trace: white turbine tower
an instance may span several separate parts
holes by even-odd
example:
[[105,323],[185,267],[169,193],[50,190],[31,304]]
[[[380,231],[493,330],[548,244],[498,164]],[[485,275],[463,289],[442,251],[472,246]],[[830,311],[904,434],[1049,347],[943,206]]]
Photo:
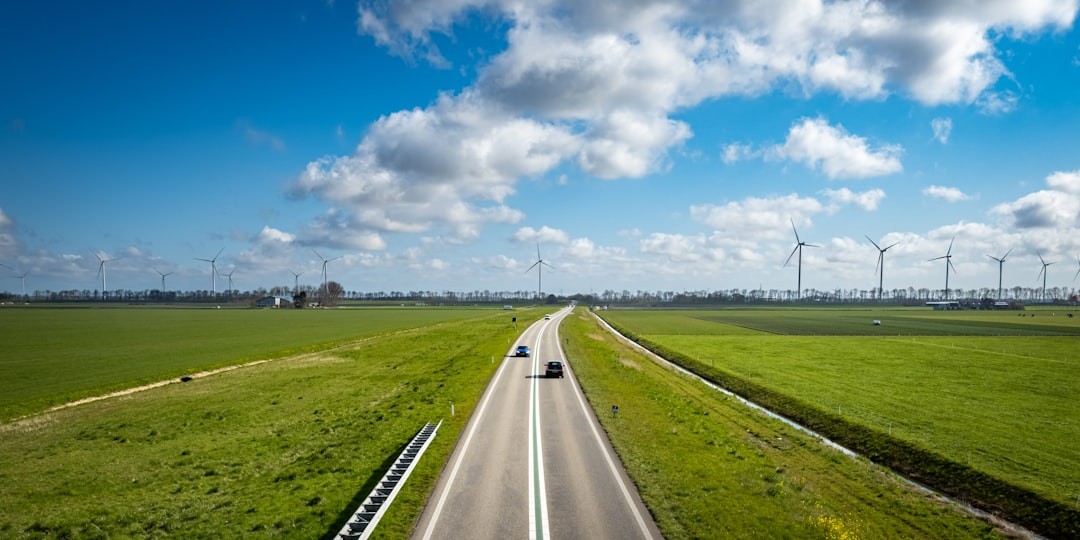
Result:
[[313,249],[312,250],[322,261],[322,279],[323,283],[319,298],[320,306],[323,307],[326,305],[324,295],[328,295],[328,290],[327,288],[328,284],[327,273],[327,263],[341,258],[341,256],[334,257],[330,259],[326,259]]
[[163,273],[155,269],[155,272],[159,273],[161,277],[161,292],[163,296],[165,292],[165,277],[169,275],[171,275],[176,272],[173,272]]
[[538,271],[538,300],[542,302],[543,301],[542,290],[542,268],[546,266],[553,269],[553,267],[542,259],[540,252],[538,242],[537,244],[537,261],[532,264],[526,271],[526,274],[535,267]]
[[196,258],[193,259],[211,263],[212,287],[212,295],[216,298],[216,277],[217,273],[216,268],[216,260],[220,255],[224,248],[223,248],[212,258],[210,259]]
[[26,296],[25,279],[29,272],[28,270],[21,275],[17,275],[13,277],[21,280],[22,295],[25,299]]
[[894,243],[884,248],[882,248],[867,235],[864,235],[874,246],[879,251],[879,255],[875,269],[876,272],[880,268],[878,293],[878,301],[880,302],[882,298],[883,292],[884,255],[886,251],[897,245],[899,242]]
[[954,272],[956,271],[955,267],[951,262],[951,250],[955,238],[954,236],[950,243],[946,255],[931,259],[929,261],[944,259],[947,261],[945,266],[946,270],[945,291],[945,301],[947,302],[949,298],[949,287],[948,283],[949,273],[950,266]]
[[108,292],[107,294],[106,273],[105,264],[119,259],[119,257],[111,259],[105,259],[102,255],[95,251],[91,250],[91,251],[99,260],[99,266],[98,273],[101,277],[102,287],[101,285],[102,295],[102,299],[106,299]]
[[1002,284],[1003,264],[1008,256],[1011,252],[1011,247],[1006,253],[1006,254],[999,258],[988,255],[987,256],[992,259],[999,263],[999,281],[998,294],[997,298],[999,301],[1002,300]]
[[298,293],[298,280],[299,276],[303,274],[305,272],[298,272],[300,273],[295,272],[290,269],[290,274],[291,272],[294,276],[294,285],[293,296],[296,296]]
[[228,283],[227,296],[231,298],[233,288],[232,281],[232,276],[235,271],[235,267],[227,274],[221,274],[228,278]]
[[1042,288],[1042,301],[1045,302],[1046,300],[1046,293],[1047,267],[1051,265],[1056,263],[1056,261],[1048,263],[1041,257],[1041,253],[1037,251],[1037,255],[1042,265],[1042,267],[1038,275],[1041,276],[1043,281]]
[[796,237],[797,243],[795,247],[785,262],[784,267],[788,265],[791,259],[797,251],[799,255],[798,260],[798,270],[797,285],[798,289],[797,294],[797,299],[801,300],[801,272],[802,250],[803,247],[820,247],[820,246],[809,244],[801,240],[794,225],[793,219],[791,221],[792,227]]

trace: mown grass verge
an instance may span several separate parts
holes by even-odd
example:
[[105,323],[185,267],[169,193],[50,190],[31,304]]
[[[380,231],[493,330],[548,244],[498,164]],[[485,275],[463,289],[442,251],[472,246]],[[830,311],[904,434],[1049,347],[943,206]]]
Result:
[[[45,414],[4,426],[0,447],[0,537],[53,538],[215,538],[266,537],[321,538],[339,530],[348,514],[385,472],[393,459],[426,421],[446,421],[376,532],[378,537],[403,538],[409,534],[461,430],[517,331],[502,312],[368,339],[360,345],[287,358],[188,382]],[[516,314],[520,320],[537,318],[540,310]],[[450,404],[455,404],[457,416],[450,416]]]
[[[581,309],[564,320],[560,329],[569,362],[588,399],[665,538],[986,538],[1000,535],[992,526],[915,491],[881,469],[850,458],[780,421],[768,417],[731,398],[656,362],[616,339]],[[617,414],[610,413],[612,404],[620,406]]]
[[748,375],[708,364],[681,351],[656,343],[613,321],[608,321],[620,332],[657,354],[748,399],[809,428],[885,466],[958,499],[1022,525],[1049,537],[1075,537],[1080,535],[1080,511],[1070,505],[972,468],[933,451],[870,427],[753,380]]

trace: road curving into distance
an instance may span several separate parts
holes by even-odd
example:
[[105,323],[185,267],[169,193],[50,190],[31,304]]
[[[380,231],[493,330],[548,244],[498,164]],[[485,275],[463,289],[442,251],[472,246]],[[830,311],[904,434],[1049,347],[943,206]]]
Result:
[[[528,345],[532,351],[530,358],[505,356],[464,431],[414,531],[414,539],[499,538],[577,538],[610,539],[661,538],[661,534],[615,454],[575,380],[572,359],[566,359],[559,342],[558,323],[572,310],[565,308],[527,328],[507,354],[520,345]],[[564,362],[565,378],[544,378],[544,365],[553,359]]]

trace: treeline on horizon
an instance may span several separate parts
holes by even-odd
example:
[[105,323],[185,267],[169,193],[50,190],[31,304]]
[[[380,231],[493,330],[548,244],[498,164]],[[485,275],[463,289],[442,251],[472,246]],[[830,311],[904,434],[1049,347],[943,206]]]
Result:
[[[741,289],[681,291],[608,290],[598,293],[579,293],[568,295],[545,294],[541,303],[550,304],[574,301],[591,305],[683,305],[792,303],[815,304],[867,304],[922,305],[927,302],[954,301],[966,307],[994,307],[995,302],[1004,302],[1015,308],[1026,303],[1075,304],[1080,301],[1076,288],[1048,287],[1044,295],[1041,288],[1015,287],[1003,290],[1002,298],[998,301],[996,289],[950,289],[947,297],[943,289],[910,288],[904,289],[890,289],[880,295],[873,289],[838,289],[829,290],[805,289],[801,297],[796,290],[764,289],[753,290]],[[77,289],[59,291],[39,290],[24,295],[10,292],[0,292],[0,301],[55,302],[160,303],[253,303],[260,298],[271,296],[291,297],[304,293],[308,302],[332,305],[344,302],[372,302],[442,304],[491,304],[536,303],[539,297],[535,291],[497,291],[485,290],[463,291],[437,291],[425,290],[364,292],[345,290],[339,283],[331,281],[325,287],[300,286],[296,293],[289,287],[258,288],[250,291],[230,290],[214,293],[208,290],[183,291],[137,290],[118,289],[102,294],[101,290]]]

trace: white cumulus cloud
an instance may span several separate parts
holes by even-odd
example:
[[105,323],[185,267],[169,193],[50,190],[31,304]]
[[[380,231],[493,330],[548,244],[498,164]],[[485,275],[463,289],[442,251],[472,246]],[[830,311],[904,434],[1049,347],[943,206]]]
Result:
[[531,227],[523,227],[517,230],[513,236],[515,241],[525,243],[534,243],[538,242],[564,244],[568,243],[568,236],[564,231],[546,226],[542,226],[539,230]]
[[952,203],[974,199],[971,195],[966,194],[958,188],[934,185],[923,188],[922,193],[929,197],[943,200]]
[[885,192],[880,189],[874,189],[861,192],[855,192],[847,188],[842,188],[835,190],[828,189],[823,191],[827,198],[835,204],[853,204],[867,211],[871,211],[876,210],[882,199],[885,199]]
[[770,149],[768,155],[776,159],[784,159],[801,162],[813,169],[821,169],[829,179],[852,179],[882,176],[902,171],[902,166],[899,159],[900,147],[895,145],[885,145],[872,149],[865,138],[850,134],[841,126],[832,126],[823,118],[805,118],[791,127],[785,142]]
[[[1038,2],[896,2],[772,0],[592,2],[559,0],[525,3],[502,0],[392,0],[360,3],[357,30],[394,55],[444,68],[451,64],[436,44],[443,35],[456,39],[455,26],[478,17],[500,22],[492,27],[505,29],[505,47],[476,63],[476,78],[459,91],[443,94],[425,107],[389,113],[370,126],[353,154],[313,160],[291,186],[295,197],[317,197],[335,210],[335,216],[320,218],[299,238],[359,247],[384,245],[387,233],[435,232],[452,241],[470,241],[486,224],[519,222],[523,214],[506,203],[522,178],[540,176],[567,164],[602,179],[638,177],[670,168],[669,153],[693,136],[693,127],[677,115],[706,101],[734,97],[752,98],[782,89],[810,96],[826,92],[850,100],[883,100],[895,95],[927,105],[958,104],[1000,114],[1016,108],[1018,96],[996,85],[1011,76],[996,48],[995,35],[1022,37],[1071,27],[1077,12],[1077,0],[1042,0]],[[820,119],[807,119],[793,126],[784,144],[770,150],[773,157],[804,163],[833,179],[869,178],[901,171],[900,146],[873,143]],[[721,157],[728,163],[751,156],[749,147],[728,146]],[[254,141],[276,145],[271,135],[253,129],[247,134]],[[935,129],[935,137],[944,142],[948,134]]]
[[1055,229],[1059,231],[1074,231],[1080,226],[1080,170],[1069,172],[1056,172],[1048,176],[1046,181],[1049,188],[1028,194],[1014,201],[995,206],[991,212],[1003,217],[1007,223],[1021,229]]
[[933,133],[934,139],[943,144],[947,144],[951,135],[952,125],[952,120],[949,118],[934,118],[931,122],[931,128]]

